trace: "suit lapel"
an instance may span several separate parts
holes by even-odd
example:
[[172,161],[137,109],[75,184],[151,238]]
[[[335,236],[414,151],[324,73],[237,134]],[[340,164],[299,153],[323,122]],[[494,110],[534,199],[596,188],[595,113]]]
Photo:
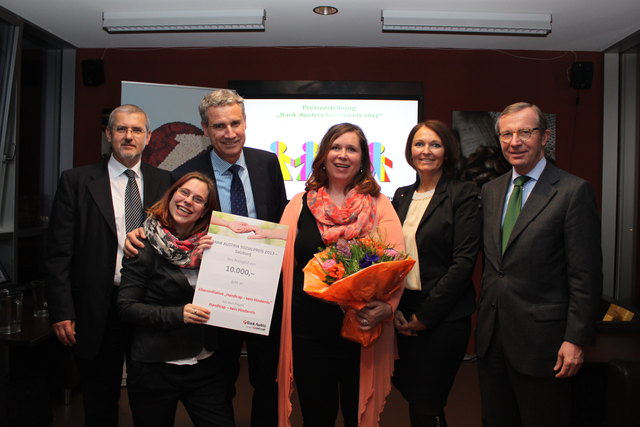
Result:
[[497,254],[502,254],[501,234],[502,224],[502,213],[504,206],[505,198],[511,177],[511,170],[505,174],[495,179],[492,183],[493,191],[488,191],[482,196],[487,200],[482,200],[483,206],[483,210],[485,217],[485,223],[490,229],[488,230],[492,240],[491,244],[497,252]]
[[141,163],[141,173],[143,177],[143,198],[145,211],[154,203],[160,199],[168,188],[165,188],[164,185],[158,185],[157,179],[158,177],[158,173],[157,169],[145,163]]
[[[250,179],[256,213],[257,218],[264,218],[268,217],[269,191],[265,191],[267,188],[261,180],[264,180],[267,175],[264,162],[260,162],[253,154],[255,154],[250,150],[244,150],[245,160]],[[276,201],[272,201],[274,204]]]
[[[443,203],[448,197],[447,193],[448,179],[444,176],[442,176],[437,185],[432,199],[429,203],[418,225],[418,230],[426,220],[435,212],[437,207]],[[404,223],[412,198],[414,192],[418,187],[419,183],[418,181],[412,186],[408,187],[398,195],[399,199],[396,203],[397,207],[397,213],[401,223]]]
[[527,199],[515,224],[507,245],[507,250],[511,243],[515,240],[549,203],[557,193],[554,184],[558,181],[559,177],[556,168],[550,163],[548,163],[538,181]]
[[448,182],[447,178],[443,175],[439,180],[436,186],[433,197],[429,203],[426,209],[418,226],[418,230],[426,220],[435,212],[437,207],[443,203],[447,198],[447,190]]
[[109,226],[112,232],[117,236],[114,211],[109,177],[107,165],[107,160],[98,165],[95,174],[90,178],[94,179],[87,184],[88,190],[96,204],[100,212]]
[[394,200],[394,203],[397,207],[396,211],[401,223],[405,221],[409,206],[411,202],[413,193],[417,187],[418,183],[416,182],[414,185],[406,188],[399,193]]
[[[209,148],[203,157],[203,162],[202,169],[196,169],[202,171],[209,176],[212,180],[215,188],[217,189],[217,183],[213,166],[211,159],[211,154],[212,148]],[[220,197],[219,191],[216,191],[216,199],[218,208],[216,209],[219,211],[221,210]]]
[[145,163],[141,163],[141,173],[143,177],[143,194],[144,208],[146,209],[150,207],[149,201],[153,200],[157,200],[160,198],[158,194],[159,186],[155,183],[153,170]]

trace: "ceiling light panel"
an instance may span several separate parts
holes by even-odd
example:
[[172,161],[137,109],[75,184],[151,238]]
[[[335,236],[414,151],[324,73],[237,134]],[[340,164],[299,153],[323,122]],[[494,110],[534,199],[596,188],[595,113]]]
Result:
[[442,32],[465,33],[503,34],[522,35],[548,35],[551,31],[551,14],[517,13],[479,13],[407,10],[382,10],[382,31],[401,32]]
[[103,29],[109,33],[128,32],[178,32],[201,31],[265,31],[265,25],[266,13],[264,9],[248,9],[244,10],[194,11],[151,11],[117,12],[103,12]]

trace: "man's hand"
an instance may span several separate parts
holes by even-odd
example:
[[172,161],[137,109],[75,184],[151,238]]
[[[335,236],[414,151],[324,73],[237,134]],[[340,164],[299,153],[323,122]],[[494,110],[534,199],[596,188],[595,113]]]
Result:
[[130,231],[127,235],[125,239],[123,251],[126,258],[131,258],[137,256],[138,252],[137,248],[141,248],[145,246],[141,239],[146,239],[146,236],[142,227]]
[[51,324],[55,334],[61,343],[66,346],[69,347],[76,344],[75,331],[75,321],[69,320],[66,320]]
[[584,352],[582,346],[577,345],[567,341],[564,341],[559,349],[556,363],[554,367],[554,371],[560,371],[554,376],[557,378],[568,378],[574,376],[580,369],[584,361]]
[[407,321],[404,315],[401,311],[396,311],[394,318],[394,324],[399,333],[406,336],[417,336],[417,332],[426,329],[425,325],[419,320],[417,318],[415,314],[412,315],[410,321]]

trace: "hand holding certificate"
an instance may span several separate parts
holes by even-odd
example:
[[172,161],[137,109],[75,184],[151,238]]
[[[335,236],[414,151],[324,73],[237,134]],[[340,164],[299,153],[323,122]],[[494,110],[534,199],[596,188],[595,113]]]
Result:
[[204,253],[195,292],[193,303],[211,309],[211,315],[207,324],[264,335],[268,335],[278,283],[288,226],[214,211],[212,214],[209,232],[213,237],[212,247]]

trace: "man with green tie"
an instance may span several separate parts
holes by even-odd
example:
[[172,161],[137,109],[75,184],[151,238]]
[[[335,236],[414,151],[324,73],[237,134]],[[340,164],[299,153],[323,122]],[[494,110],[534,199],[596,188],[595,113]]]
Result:
[[484,185],[482,190],[484,261],[483,283],[480,297],[476,341],[484,427],[551,426],[570,426],[571,406],[571,378],[579,371],[584,359],[583,346],[592,345],[595,337],[595,324],[602,288],[602,259],[600,243],[600,223],[592,191],[587,182],[560,169],[544,157],[544,148],[551,136],[544,115],[538,107],[530,103],[520,102],[507,106],[497,119],[496,128],[504,156],[513,167],[509,172]]

